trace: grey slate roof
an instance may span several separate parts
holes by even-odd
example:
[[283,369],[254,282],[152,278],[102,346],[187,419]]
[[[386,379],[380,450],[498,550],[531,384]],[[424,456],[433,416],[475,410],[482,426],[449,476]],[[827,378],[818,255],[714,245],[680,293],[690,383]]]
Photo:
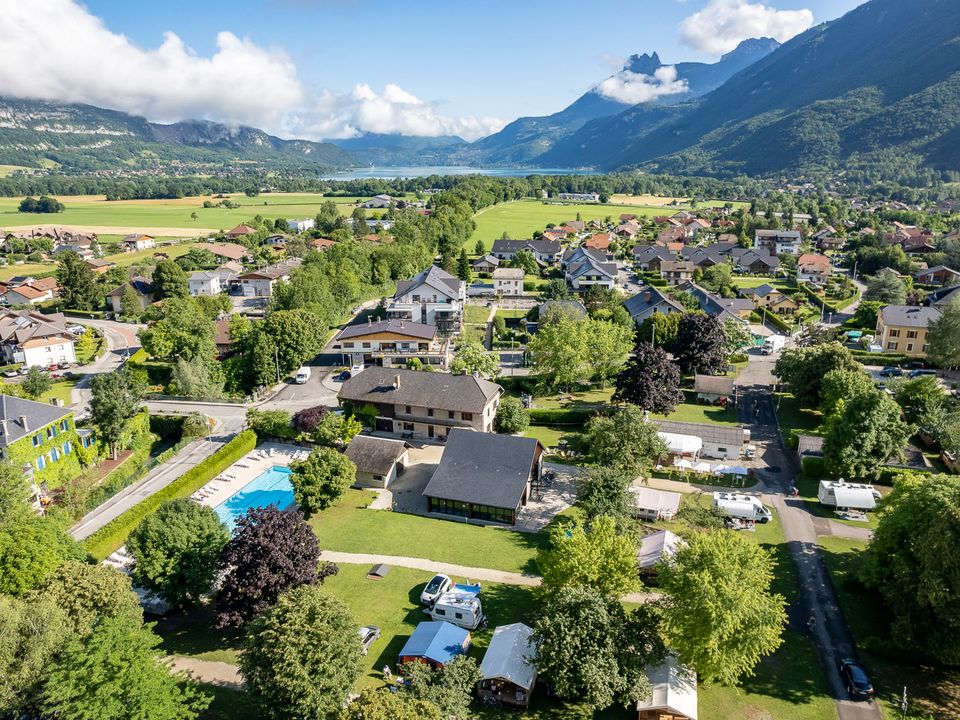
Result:
[[744,432],[743,428],[732,426],[722,426],[714,424],[680,422],[652,419],[659,427],[662,432],[694,436],[698,437],[707,442],[734,447],[738,447],[743,444]]
[[685,310],[682,305],[671,299],[659,288],[652,286],[644,286],[637,294],[631,297],[624,302],[625,307],[638,325],[655,312],[668,314],[672,312],[683,313]]
[[388,332],[420,339],[431,340],[436,336],[437,330],[436,326],[401,320],[392,319],[369,323],[359,323],[345,327],[337,336],[337,340],[356,338],[383,332]]
[[699,393],[726,395],[733,395],[735,384],[733,378],[722,376],[713,376],[696,374],[694,382],[694,390]]
[[[58,421],[72,414],[71,410],[48,404],[0,394],[0,420],[6,420],[6,431],[0,438],[0,447],[5,447],[42,428]],[[21,422],[20,416],[25,416],[27,421],[26,429]]]
[[440,463],[423,492],[424,496],[510,509],[517,508],[530,476],[539,443],[536,439],[488,433],[480,433],[462,429],[453,429],[449,433]]
[[507,240],[501,239],[494,241],[491,251],[493,253],[514,253],[526,249],[543,254],[548,254],[555,255],[560,253],[561,246],[559,241],[551,240]]
[[[378,367],[370,367],[347,380],[342,386],[338,396],[342,400],[360,403],[407,405],[454,411],[480,413],[488,401],[503,392],[502,386],[470,375],[455,375]],[[399,387],[393,387],[397,377],[401,380]]]
[[120,285],[106,294],[107,297],[121,297],[125,288],[129,285],[139,296],[148,296],[153,294],[153,287],[151,282],[141,277],[131,279],[127,282]]
[[410,291],[429,281],[433,284],[439,286],[445,286],[451,294],[452,297],[459,297],[459,291],[461,281],[456,277],[436,266],[432,265],[430,267],[408,280],[398,282],[395,297],[398,298]]
[[774,293],[778,294],[782,294],[780,290],[768,284],[763,284],[752,288],[745,288],[740,291],[744,297],[766,297],[766,296]]
[[822,449],[825,439],[823,436],[800,434],[798,436],[798,446],[797,451],[800,457],[809,456],[822,456]]
[[727,299],[714,294],[691,282],[685,282],[678,286],[692,295],[698,302],[703,311],[716,317],[721,321],[733,319],[743,322],[737,313],[743,311],[753,311],[754,307],[752,301],[740,298]]
[[934,307],[923,307],[904,305],[887,305],[881,311],[882,322],[886,326],[892,326],[926,328],[929,322],[940,317],[940,311]]
[[484,263],[495,266],[499,266],[500,259],[491,254],[487,254],[472,262],[472,266],[476,266]]
[[356,435],[346,449],[345,454],[357,467],[357,471],[383,476],[388,476],[394,465],[411,446],[407,442],[364,435]]

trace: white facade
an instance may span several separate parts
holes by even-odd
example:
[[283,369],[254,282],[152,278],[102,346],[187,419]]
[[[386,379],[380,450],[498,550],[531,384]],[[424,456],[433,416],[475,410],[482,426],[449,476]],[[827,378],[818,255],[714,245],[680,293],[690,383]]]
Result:
[[15,362],[21,362],[27,367],[45,367],[51,364],[76,363],[76,358],[73,341],[65,338],[52,338],[41,341],[28,341],[14,356]]
[[517,268],[499,268],[493,272],[494,291],[497,295],[508,296],[522,296],[524,293],[524,270]]
[[295,232],[304,232],[315,227],[315,220],[310,218],[306,218],[304,219],[287,219],[288,230]]
[[252,278],[244,277],[240,280],[244,297],[271,297],[272,291],[275,280],[263,277],[258,277]]
[[223,291],[220,275],[215,273],[199,272],[191,274],[188,283],[189,294],[192,296],[210,296],[219,294]]

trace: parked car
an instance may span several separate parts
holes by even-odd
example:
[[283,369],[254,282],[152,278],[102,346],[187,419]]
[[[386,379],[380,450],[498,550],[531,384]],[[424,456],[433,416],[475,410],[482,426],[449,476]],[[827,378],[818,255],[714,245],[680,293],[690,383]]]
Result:
[[381,636],[381,630],[375,626],[365,626],[358,629],[361,641],[363,654],[366,655],[369,649],[373,644]]
[[77,324],[75,324],[68,327],[67,330],[71,333],[75,335],[81,335],[85,333],[87,327]]
[[55,364],[51,364],[45,369],[49,372],[53,372],[59,369],[59,365]]
[[842,659],[839,663],[839,670],[846,689],[852,699],[871,700],[874,698],[874,690],[868,675],[862,665],[854,660],[850,659]]
[[914,369],[909,372],[908,377],[912,379],[923,376],[937,376],[937,371],[930,369]]
[[20,368],[19,373],[21,375],[27,375],[29,372],[29,367],[25,366],[24,366]]
[[899,377],[903,375],[903,370],[896,366],[891,366],[887,365],[880,371],[880,375],[884,377]]
[[17,377],[20,373],[16,370],[8,370],[3,373],[3,376],[9,378]]
[[921,360],[914,360],[907,363],[904,367],[908,370],[912,370],[921,369],[925,368],[925,363]]
[[441,595],[449,590],[453,587],[453,582],[450,577],[444,574],[437,574],[428,582],[421,594],[420,599],[421,603],[427,605],[432,606]]

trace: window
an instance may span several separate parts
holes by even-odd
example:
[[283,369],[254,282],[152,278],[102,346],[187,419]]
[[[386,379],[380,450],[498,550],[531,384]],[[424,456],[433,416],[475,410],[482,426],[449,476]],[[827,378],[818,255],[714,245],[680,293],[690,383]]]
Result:
[[343,346],[345,347],[343,348],[352,348],[354,347],[354,343],[352,342],[344,342]]
[[434,415],[434,411],[432,408],[428,408],[427,411],[428,418],[429,417],[433,417]]
[[448,418],[450,419],[454,419],[455,417],[455,412],[453,411],[448,411]]
[[49,456],[50,462],[56,462],[60,457],[60,451],[54,447],[49,452]]
[[718,452],[726,453],[727,452],[727,448],[723,447],[718,447]]
[[62,447],[63,454],[65,455],[69,455],[72,451],[72,446],[71,442],[67,441]]
[[37,470],[43,470],[46,465],[46,461],[43,455],[37,457],[35,462]]
[[406,431],[414,431],[415,427],[413,423],[404,423],[402,428]]
[[887,343],[887,350],[896,350],[897,348],[898,343],[895,341],[891,341]]
[[368,349],[371,348],[371,343],[369,342],[364,342],[363,341],[362,346],[364,349]]
[[899,337],[900,332],[899,329],[890,329],[889,333],[889,337]]
[[65,432],[69,430],[69,425],[68,421],[65,419],[61,421],[60,426],[61,431]]
[[457,619],[463,619],[463,614],[460,612],[455,612],[453,616]]
[[465,421],[472,421],[473,419],[473,413],[466,412],[462,412],[462,419]]
[[446,614],[444,609],[440,608],[435,608],[434,610],[435,614],[443,616]]
[[411,406],[405,406],[405,412],[406,414],[410,414],[412,413],[412,409]]
[[56,429],[52,426],[46,428],[45,433],[46,433],[46,437],[48,440],[53,438],[56,434]]
[[910,339],[915,339],[917,336],[917,331],[913,330],[907,332],[907,338]]
[[914,347],[914,343],[910,342],[911,343],[907,343],[906,350],[908,352],[912,352]]
[[38,447],[43,443],[42,436],[39,434],[32,436],[32,443],[33,447]]

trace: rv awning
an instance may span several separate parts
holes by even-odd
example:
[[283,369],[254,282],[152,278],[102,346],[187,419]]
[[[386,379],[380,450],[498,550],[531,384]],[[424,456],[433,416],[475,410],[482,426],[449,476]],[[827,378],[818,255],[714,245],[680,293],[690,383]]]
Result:
[[703,444],[701,438],[694,436],[660,431],[658,435],[666,444],[668,448],[668,452],[675,454],[695,454],[701,451]]
[[483,679],[501,679],[527,691],[531,690],[536,680],[537,672],[531,660],[535,653],[531,638],[533,630],[521,622],[509,625],[497,627],[481,663],[480,668]]
[[837,507],[842,507],[856,509],[871,510],[876,507],[876,501],[872,491],[867,489],[861,488],[835,487],[835,493],[836,503]]

